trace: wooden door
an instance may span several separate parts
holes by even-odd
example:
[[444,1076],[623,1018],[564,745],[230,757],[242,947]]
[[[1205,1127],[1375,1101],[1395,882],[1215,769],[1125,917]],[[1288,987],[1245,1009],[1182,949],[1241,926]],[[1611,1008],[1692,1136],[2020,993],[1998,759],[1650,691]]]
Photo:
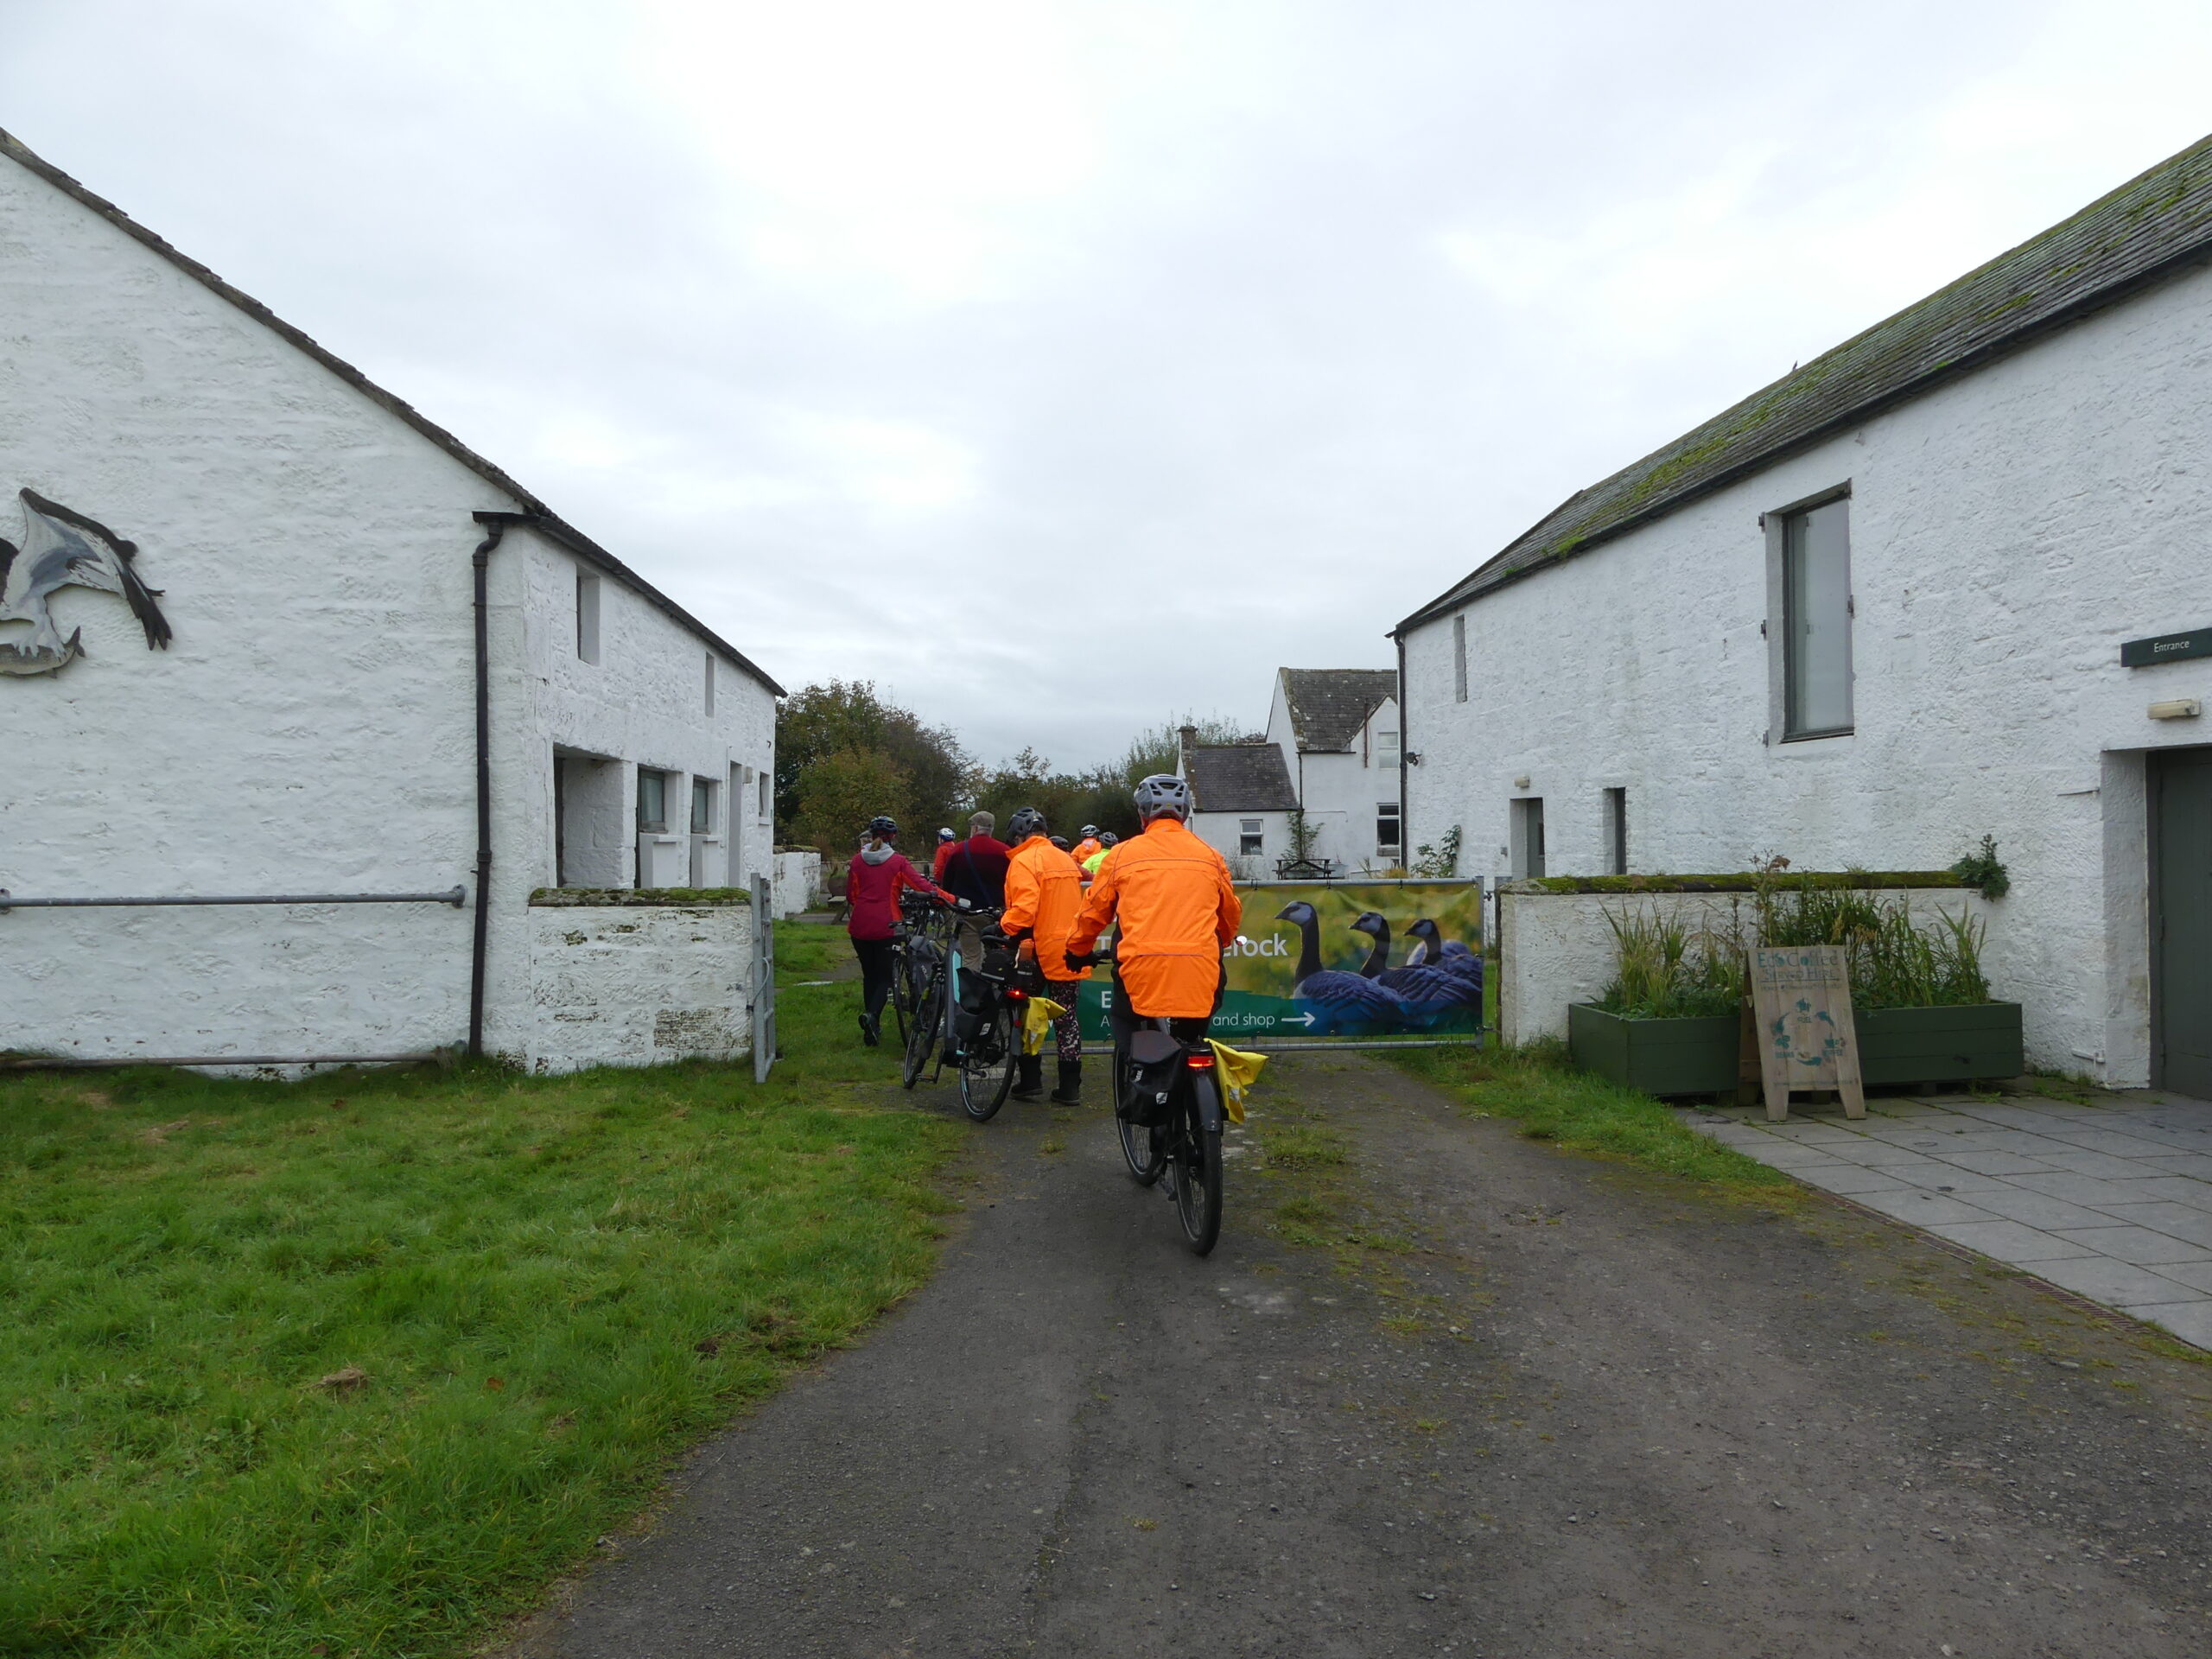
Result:
[[2150,775],[2154,1084],[2185,1095],[2212,1100],[2212,746],[2152,753]]

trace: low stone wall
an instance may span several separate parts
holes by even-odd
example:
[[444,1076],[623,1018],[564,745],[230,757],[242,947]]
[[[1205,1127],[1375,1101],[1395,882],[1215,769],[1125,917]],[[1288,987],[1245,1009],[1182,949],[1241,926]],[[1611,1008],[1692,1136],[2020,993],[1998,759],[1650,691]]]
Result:
[[520,1059],[532,1073],[561,1073],[594,1065],[642,1065],[690,1058],[736,1060],[750,1055],[753,912],[744,893],[731,889],[684,895],[684,902],[671,902],[669,892],[544,890],[533,896],[530,913],[532,1005],[528,1051]]
[[819,850],[810,849],[779,849],[774,856],[772,881],[774,916],[780,920],[814,907],[823,893],[823,859]]
[[[1607,914],[1654,913],[1677,920],[1691,931],[1710,931],[1740,937],[1753,915],[1753,894],[1748,891],[1687,891],[1666,888],[1586,891],[1565,890],[1570,884],[1525,880],[1505,883],[1497,900],[1499,1038],[1508,1045],[1567,1035],[1568,1006],[1597,1000],[1615,976],[1615,941]],[[1955,916],[1962,905],[1989,929],[1982,963],[1998,998],[2009,997],[2000,981],[2000,931],[1994,907],[1975,890],[1930,878],[1913,878],[1908,886],[1876,887],[1871,896],[1885,906],[1907,905],[1932,921],[1938,907]]]

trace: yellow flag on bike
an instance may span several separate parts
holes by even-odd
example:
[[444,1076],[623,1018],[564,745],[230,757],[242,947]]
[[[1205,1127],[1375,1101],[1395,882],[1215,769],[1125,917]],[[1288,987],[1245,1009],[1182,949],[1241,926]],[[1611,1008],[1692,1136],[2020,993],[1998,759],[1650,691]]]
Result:
[[1022,1034],[1022,1053],[1032,1057],[1041,1053],[1052,1022],[1068,1012],[1063,1006],[1049,998],[1033,995],[1028,999]]
[[1255,1084],[1268,1058],[1262,1054],[1233,1049],[1217,1040],[1208,1039],[1217,1063],[1217,1074],[1222,1082],[1225,1109],[1230,1121],[1239,1123],[1245,1122],[1244,1095]]

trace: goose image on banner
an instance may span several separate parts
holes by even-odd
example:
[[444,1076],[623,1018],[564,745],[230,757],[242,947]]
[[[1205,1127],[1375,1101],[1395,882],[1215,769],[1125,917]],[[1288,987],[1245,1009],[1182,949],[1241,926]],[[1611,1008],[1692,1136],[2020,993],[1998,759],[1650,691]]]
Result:
[[74,586],[116,594],[124,599],[143,629],[149,649],[167,649],[173,634],[156,601],[159,591],[149,588],[133,568],[137,548],[98,522],[24,488],[19,492],[26,527],[21,547],[0,537],[0,622],[29,622],[32,631],[20,641],[0,642],[0,673],[21,676],[54,673],[83,654],[80,627],[64,639],[51,615],[48,601],[60,588]]
[[[1408,935],[1420,940],[1418,965],[1448,972],[1466,986],[1466,1000],[1479,1015],[1483,1006],[1484,973],[1483,957],[1461,941],[1444,939],[1435,921],[1425,918],[1415,921],[1408,930]],[[1414,965],[1415,958],[1408,957],[1408,966]]]
[[[1427,1030],[1471,1010],[1477,1025],[1480,1024],[1481,984],[1478,959],[1452,957],[1435,963],[1427,961],[1427,952],[1438,936],[1434,924],[1414,923],[1408,931],[1418,939],[1414,952],[1421,959],[1395,969],[1382,968],[1368,976],[1392,995],[1398,1004],[1401,1027],[1411,1030]],[[1370,957],[1370,965],[1387,960],[1390,934],[1386,918],[1370,911],[1356,918],[1351,926],[1377,940],[1376,950]],[[1471,982],[1457,966],[1462,960],[1477,964]]]
[[1311,904],[1301,900],[1286,906],[1276,917],[1298,925],[1301,935],[1300,956],[1294,976],[1292,997],[1300,1014],[1309,1016],[1304,1029],[1308,1035],[1363,1034],[1400,1029],[1401,1017],[1396,996],[1379,984],[1358,973],[1324,969],[1320,963],[1318,913]]

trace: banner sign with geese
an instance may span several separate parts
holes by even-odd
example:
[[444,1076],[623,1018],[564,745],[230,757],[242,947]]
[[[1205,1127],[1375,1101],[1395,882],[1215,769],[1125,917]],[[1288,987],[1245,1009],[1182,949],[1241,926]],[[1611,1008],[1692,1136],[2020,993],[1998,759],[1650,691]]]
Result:
[[[1228,985],[1212,1029],[1225,1042],[1252,1036],[1318,1039],[1471,1036],[1483,1029],[1484,965],[1481,952],[1482,892],[1478,881],[1416,881],[1272,883],[1238,886],[1243,908],[1241,936],[1225,957]],[[1104,1008],[1112,988],[1103,974],[1084,983],[1078,1004],[1086,1039],[1111,1040]]]

